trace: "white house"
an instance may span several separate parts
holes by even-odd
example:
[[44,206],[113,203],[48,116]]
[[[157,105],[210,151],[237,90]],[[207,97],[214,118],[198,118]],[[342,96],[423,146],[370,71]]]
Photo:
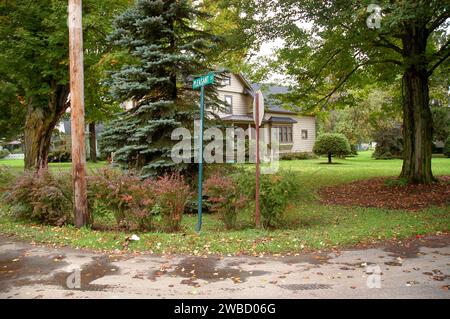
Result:
[[[314,116],[305,116],[289,110],[284,109],[277,104],[274,99],[270,99],[270,94],[282,94],[287,92],[287,88],[283,87],[270,87],[261,89],[265,97],[265,115],[263,120],[261,136],[267,144],[270,144],[272,129],[279,128],[278,141],[280,148],[280,153],[297,152],[312,152],[316,137],[316,120]],[[224,113],[217,114],[223,121],[228,122],[232,125],[247,129],[254,126],[253,115],[253,97],[256,91],[260,89],[260,85],[251,84],[242,74],[229,74],[225,79],[224,87],[218,88],[219,98],[227,104],[228,110]]]

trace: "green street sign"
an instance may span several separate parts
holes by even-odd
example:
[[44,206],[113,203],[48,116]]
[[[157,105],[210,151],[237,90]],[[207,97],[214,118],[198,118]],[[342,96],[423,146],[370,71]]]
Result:
[[193,84],[193,89],[197,89],[197,88],[212,84],[214,83],[214,74],[215,73],[211,72],[210,73],[204,76],[194,79]]

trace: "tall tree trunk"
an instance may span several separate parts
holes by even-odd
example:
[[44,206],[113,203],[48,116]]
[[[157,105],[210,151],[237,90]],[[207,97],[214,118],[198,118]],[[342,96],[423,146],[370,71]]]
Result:
[[432,146],[433,127],[432,116],[429,104],[429,88],[428,75],[426,67],[425,56],[427,39],[426,30],[414,26],[409,28],[403,40],[405,55],[405,62],[407,66],[403,76],[403,137],[404,141],[403,162],[402,171],[400,177],[405,179],[412,184],[427,184],[434,181],[431,168]]
[[55,126],[52,120],[52,116],[50,114],[44,113],[42,109],[34,109],[32,105],[29,105],[26,117],[24,137],[25,157],[25,170],[35,170],[46,169],[48,166],[48,156],[52,133]]
[[48,165],[48,156],[52,134],[61,117],[68,107],[67,98],[69,93],[69,89],[67,85],[58,85],[55,80],[49,84],[52,88],[49,100],[47,106],[38,105],[34,103],[33,99],[28,100],[27,111],[25,122],[24,138],[25,158],[25,170],[34,170],[47,169]]
[[95,122],[91,122],[93,123],[89,123],[89,139],[90,157],[90,161],[96,163],[97,161],[97,152],[96,137],[96,133]]
[[331,164],[332,162],[332,154],[330,151],[328,154],[328,164]]

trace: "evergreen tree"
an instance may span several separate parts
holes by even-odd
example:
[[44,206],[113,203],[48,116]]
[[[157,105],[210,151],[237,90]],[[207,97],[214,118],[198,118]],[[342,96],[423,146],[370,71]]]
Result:
[[[114,160],[130,169],[139,169],[143,177],[159,175],[171,171],[182,171],[188,169],[187,164],[175,164],[171,159],[171,149],[175,142],[171,140],[171,132],[178,127],[193,128],[194,120],[198,110],[199,94],[191,89],[193,77],[204,74],[211,70],[208,60],[208,54],[221,39],[195,27],[197,21],[207,19],[207,15],[194,6],[187,0],[137,0],[134,6],[117,18],[111,38],[115,45],[129,53],[131,62],[123,66],[121,70],[112,74],[111,83],[111,94],[121,102],[133,100],[133,107],[120,115],[102,134],[103,149],[107,152],[114,152]],[[207,87],[206,102],[209,108],[217,110],[221,105],[217,97],[216,86]]]

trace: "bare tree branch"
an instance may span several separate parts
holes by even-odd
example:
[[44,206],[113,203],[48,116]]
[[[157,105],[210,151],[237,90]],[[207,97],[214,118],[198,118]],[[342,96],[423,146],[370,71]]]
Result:
[[440,15],[432,22],[431,21],[430,27],[427,28],[429,33],[433,32],[436,29],[443,23],[444,23],[446,19],[450,18],[450,11],[445,11]]
[[431,76],[435,69],[450,57],[450,48],[446,49],[448,50],[442,51],[444,52],[438,51],[444,54],[428,71],[428,76]]
[[393,50],[398,53],[402,55],[403,53],[403,49],[391,42],[387,39],[381,35],[379,35],[380,41],[374,41],[375,46],[380,47],[388,48]]

